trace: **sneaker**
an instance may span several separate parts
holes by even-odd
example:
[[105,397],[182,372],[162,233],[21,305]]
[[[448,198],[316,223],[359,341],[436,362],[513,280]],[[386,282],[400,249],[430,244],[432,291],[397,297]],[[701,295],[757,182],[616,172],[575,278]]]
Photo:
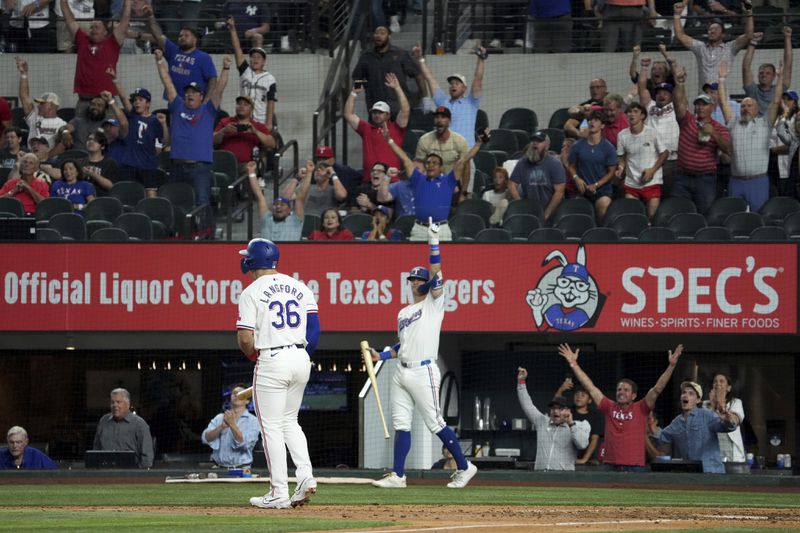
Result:
[[406,488],[406,476],[397,476],[397,473],[391,472],[385,475],[381,480],[372,481],[372,485],[376,487],[383,488]]
[[291,51],[291,48],[288,35],[285,35],[281,37],[281,39],[280,50],[286,52]]
[[287,497],[275,497],[266,495],[261,497],[254,497],[249,500],[251,505],[257,507],[265,509],[285,509],[291,507],[290,499]]
[[473,477],[474,477],[478,470],[476,466],[470,462],[468,462],[467,470],[457,470],[451,477],[452,481],[446,485],[449,488],[462,488],[466,486]]
[[390,17],[390,23],[389,28],[390,30],[393,34],[400,33],[401,29],[401,27],[399,21],[399,16],[394,15]]
[[489,44],[489,48],[497,49],[502,48],[502,44],[499,39],[496,38],[491,40]]
[[298,483],[294,492],[290,499],[291,505],[293,507],[301,506],[310,501],[312,495],[316,493],[317,482],[314,478],[309,477],[304,479],[301,483]]

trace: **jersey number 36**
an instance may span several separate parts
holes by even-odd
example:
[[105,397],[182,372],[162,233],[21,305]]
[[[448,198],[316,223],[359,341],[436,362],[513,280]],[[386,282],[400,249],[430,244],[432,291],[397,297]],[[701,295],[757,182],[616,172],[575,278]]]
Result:
[[271,325],[276,329],[283,329],[284,327],[297,328],[301,322],[301,317],[297,309],[299,307],[299,303],[294,300],[289,300],[285,302],[275,301],[269,304],[269,309],[276,319],[271,322]]

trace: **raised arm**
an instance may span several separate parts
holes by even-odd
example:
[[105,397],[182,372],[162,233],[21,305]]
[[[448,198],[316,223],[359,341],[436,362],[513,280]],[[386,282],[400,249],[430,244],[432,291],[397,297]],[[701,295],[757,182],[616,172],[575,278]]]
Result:
[[126,37],[130,22],[131,12],[131,6],[132,0],[124,0],[122,11],[119,22],[115,27],[113,31],[113,34],[119,44],[122,44]]
[[749,10],[746,6],[750,3],[743,3],[744,23],[744,33],[736,38],[735,42],[737,50],[745,47],[754,35],[754,27],[752,7],[751,4]]
[[393,73],[387,73],[386,78],[385,85],[390,88],[393,89],[396,95],[400,108],[396,117],[395,122],[399,127],[405,129],[408,124],[410,113],[410,106],[407,98],[395,74]]
[[79,26],[67,0],[59,0],[61,9],[64,19],[64,21],[73,39],[79,28]]
[[402,161],[406,175],[410,179],[415,169],[413,162],[401,147],[396,144],[391,138],[387,127],[384,124],[383,131],[383,135],[389,145],[390,149],[394,152],[397,157]]
[[358,96],[365,91],[362,84],[354,83],[353,87],[350,92],[344,106],[343,112],[343,116],[351,128],[355,131],[358,127],[360,119],[355,113],[355,101]]
[[719,104],[722,111],[725,122],[726,125],[735,117],[729,103],[727,91],[726,82],[728,71],[728,66],[726,61],[721,61],[719,66],[718,93]]
[[129,123],[125,114],[116,101],[113,95],[108,91],[102,91],[99,96],[105,101],[112,111],[120,126],[120,131],[119,135],[121,139],[127,138],[129,127]]
[[26,117],[34,110],[34,103],[30,95],[28,76],[28,62],[22,57],[15,57],[16,63],[19,74],[19,97]]
[[743,89],[755,83],[752,70],[752,63],[756,47],[763,34],[759,37],[754,36],[754,38],[749,41],[742,62],[742,81]]
[[637,86],[637,90],[640,104],[647,108],[652,99],[647,86],[648,71],[647,66],[641,65],[639,72],[638,70]]
[[566,360],[581,384],[591,397],[597,406],[599,406],[604,396],[600,390],[595,386],[587,374],[582,370],[578,364],[578,358],[580,349],[573,351],[567,343],[559,344],[558,352]]
[[[791,85],[792,75],[793,52],[792,41],[792,28],[789,26],[784,26],[783,29],[784,41],[783,70],[783,80],[789,85]],[[785,87],[778,85],[775,92],[783,93]]]
[[235,62],[238,68],[245,62],[245,58],[235,25],[235,21],[233,16],[229,16],[226,21],[226,25],[229,31],[231,41],[234,51]]
[[641,77],[641,72],[639,72],[639,60],[641,51],[641,47],[638,44],[633,47],[632,51],[632,55],[631,62],[629,66],[629,75],[633,83],[637,83],[640,75]]
[[429,287],[430,293],[435,299],[442,297],[444,284],[441,271],[441,258],[439,246],[439,234],[440,226],[429,217],[428,222],[429,262],[429,273],[430,277],[427,283]]
[[428,85],[431,92],[431,96],[436,93],[437,90],[442,90],[432,71],[427,65],[426,61],[423,55],[421,47],[419,43],[412,48],[411,55],[418,61],[421,73]]
[[171,104],[177,96],[177,92],[170,76],[166,60],[163,56],[163,51],[160,49],[156,49],[154,55],[159,75],[166,92],[167,100]]
[[777,119],[781,105],[783,90],[783,79],[790,79],[785,76],[785,70],[783,65],[779,65],[776,73],[777,77],[776,82],[776,87],[771,101],[767,111],[768,121],[770,125],[774,125]]
[[147,5],[143,6],[143,11],[148,18],[148,27],[154,38],[159,46],[163,48],[165,45],[167,39],[162,30],[156,19],[155,15],[151,7]]
[[645,400],[649,408],[652,410],[658,397],[663,391],[670,379],[672,375],[683,350],[683,345],[679,344],[674,351],[668,351],[668,359],[669,363],[667,368],[659,378],[654,386],[650,389],[645,397]]
[[228,56],[223,57],[223,65],[222,72],[217,81],[210,90],[211,94],[210,101],[218,110],[220,107],[222,98],[229,78],[230,68],[232,61],[229,55]]
[[299,189],[296,191],[293,211],[295,215],[301,219],[304,217],[304,210],[305,202],[309,194],[315,171],[313,162],[307,160],[306,165],[306,172],[302,174],[302,179],[299,184]]
[[684,47],[689,48],[693,45],[694,39],[685,33],[681,19],[681,15],[686,5],[682,2],[674,3],[673,24],[673,28],[675,37]]
[[475,98],[480,98],[482,95],[482,88],[485,66],[485,60],[487,56],[486,48],[480,46],[477,52],[477,60],[471,91],[471,96]]
[[684,68],[677,63],[677,60],[673,60],[671,65],[676,83],[673,94],[673,103],[677,119],[680,120],[688,113],[688,102],[685,85],[686,79],[686,72]]
[[125,96],[126,94],[123,84],[113,67],[108,67],[106,70],[106,74],[111,78],[116,88],[123,106],[125,113],[131,113],[133,109],[130,99]]
[[534,427],[541,425],[540,424],[546,416],[534,405],[527,390],[526,379],[528,375],[528,371],[522,367],[518,367],[517,382],[517,393],[519,402],[522,409],[527,418],[531,421]]

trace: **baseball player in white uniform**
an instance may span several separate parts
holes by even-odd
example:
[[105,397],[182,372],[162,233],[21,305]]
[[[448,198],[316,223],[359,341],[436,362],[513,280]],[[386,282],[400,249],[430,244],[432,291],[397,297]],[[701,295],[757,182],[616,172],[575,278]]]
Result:
[[439,386],[441,379],[437,362],[440,332],[445,312],[439,243],[439,226],[429,219],[428,232],[430,251],[429,269],[419,266],[412,269],[407,278],[412,287],[414,303],[407,306],[398,313],[398,334],[400,342],[384,352],[378,352],[370,347],[373,361],[398,358],[400,366],[393,376],[391,386],[392,408],[392,422],[395,434],[393,471],[379,480],[373,481],[374,486],[382,488],[406,488],[405,461],[411,445],[410,432],[414,407],[418,407],[428,429],[439,437],[455,459],[458,469],[447,486],[451,488],[463,488],[477,472],[477,467],[465,459],[455,433],[444,421],[439,403]]
[[[311,290],[303,283],[277,271],[279,252],[277,246],[268,239],[252,239],[246,249],[239,252],[243,257],[240,267],[245,274],[249,272],[254,281],[241,293],[237,326],[238,345],[243,353],[256,362],[253,381],[255,408],[259,422],[271,479],[271,489],[265,496],[250,498],[251,505],[268,509],[280,509],[302,505],[315,493],[317,484],[314,478],[305,435],[298,422],[298,413],[311,369],[310,355],[315,350],[320,334],[317,303]],[[296,467],[297,484],[293,496],[289,496],[286,451],[287,447]]]

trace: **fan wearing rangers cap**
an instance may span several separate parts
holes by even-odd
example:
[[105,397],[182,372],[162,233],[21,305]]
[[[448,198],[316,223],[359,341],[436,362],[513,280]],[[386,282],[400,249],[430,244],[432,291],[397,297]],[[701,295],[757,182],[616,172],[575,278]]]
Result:
[[447,488],[464,488],[477,472],[477,467],[465,459],[456,435],[445,423],[438,400],[439,394],[440,372],[437,363],[440,332],[445,310],[439,241],[439,225],[428,219],[428,239],[430,247],[429,268],[418,266],[412,269],[407,278],[412,290],[414,302],[398,312],[398,331],[399,343],[380,353],[370,347],[373,361],[397,358],[399,366],[393,375],[391,386],[392,410],[392,423],[395,433],[393,470],[381,479],[373,482],[374,486],[381,488],[406,488],[405,461],[411,445],[411,427],[414,408],[417,407],[428,429],[438,437],[453,456],[458,468]]
[[[258,238],[250,241],[246,249],[240,251],[242,272],[251,276],[254,281],[242,292],[239,302],[239,313],[236,325],[238,346],[247,357],[256,363],[253,378],[254,402],[264,444],[266,458],[270,473],[270,491],[264,496],[250,498],[251,506],[267,509],[283,509],[305,504],[317,490],[305,435],[298,421],[298,414],[311,370],[310,356],[314,353],[320,334],[317,303],[311,290],[302,282],[277,271],[280,255],[278,247],[270,240]],[[287,447],[295,466],[297,482],[294,493],[290,497],[288,489]]]

